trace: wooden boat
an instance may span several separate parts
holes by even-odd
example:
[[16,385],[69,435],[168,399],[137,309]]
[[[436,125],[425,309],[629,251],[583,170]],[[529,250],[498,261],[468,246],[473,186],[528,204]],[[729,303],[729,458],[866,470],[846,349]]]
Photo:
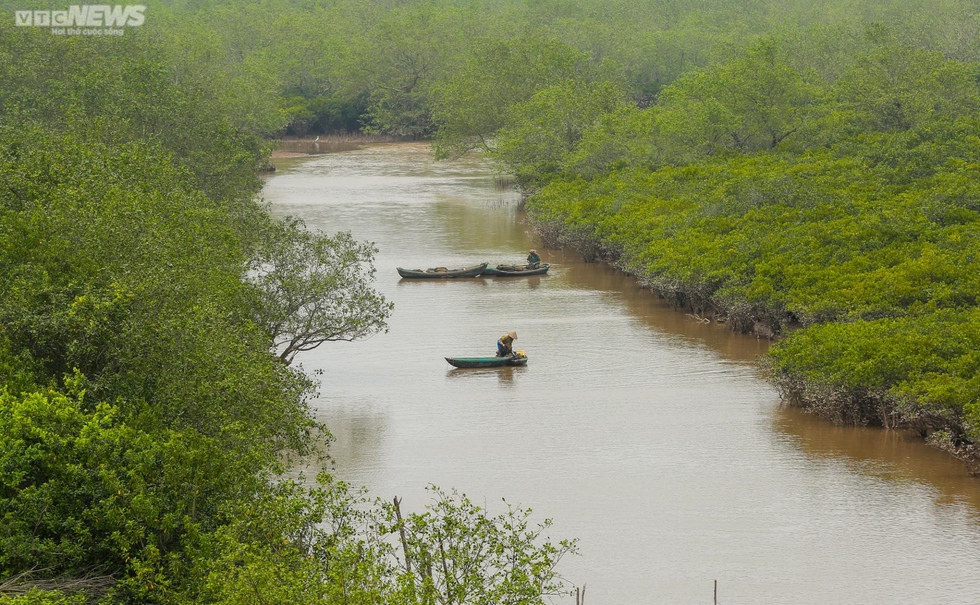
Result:
[[446,361],[455,367],[460,368],[485,368],[509,366],[522,366],[527,364],[528,359],[526,355],[514,354],[503,357],[454,357],[456,358],[445,357]]
[[520,276],[541,275],[546,273],[550,267],[550,264],[541,264],[538,268],[531,268],[525,265],[503,265],[489,266],[484,270],[483,275],[496,276]]
[[397,268],[399,275],[404,278],[462,278],[479,276],[487,267],[487,263],[480,263],[482,264],[456,269],[448,269],[444,267],[440,267],[427,269],[416,269],[410,270],[401,268]]

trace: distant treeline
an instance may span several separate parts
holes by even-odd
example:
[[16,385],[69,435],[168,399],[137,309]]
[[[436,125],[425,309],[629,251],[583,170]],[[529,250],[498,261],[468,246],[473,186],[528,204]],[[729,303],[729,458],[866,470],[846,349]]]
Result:
[[879,0],[871,3],[842,0],[720,0],[635,2],[630,0],[329,0],[257,0],[218,2],[174,0],[149,3],[144,28],[166,38],[178,56],[172,59],[192,77],[216,78],[254,104],[252,118],[275,104],[283,134],[300,136],[365,130],[406,137],[435,138],[449,145],[479,143],[513,121],[516,107],[552,86],[604,82],[615,86],[621,100],[644,107],[657,103],[662,90],[681,76],[731,59],[761,37],[785,36],[799,67],[831,79],[853,59],[854,35],[869,27],[892,28],[901,40],[915,48],[938,51],[957,60],[975,60],[979,51],[972,3],[961,0]]

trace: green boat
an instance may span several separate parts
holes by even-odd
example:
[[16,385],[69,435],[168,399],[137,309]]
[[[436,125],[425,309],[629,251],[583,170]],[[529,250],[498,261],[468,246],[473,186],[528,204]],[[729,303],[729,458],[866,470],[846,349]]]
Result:
[[489,266],[484,270],[483,275],[504,277],[521,276],[541,275],[546,273],[550,267],[550,264],[543,264],[538,267],[532,268],[525,265],[503,265]]
[[410,269],[397,268],[399,275],[404,278],[425,278],[436,279],[455,278],[478,277],[487,267],[487,263],[480,263],[482,264],[456,269],[448,269],[444,267],[440,267],[427,269]]
[[455,367],[460,368],[485,368],[509,366],[522,366],[527,364],[528,359],[526,355],[513,354],[503,357],[454,357],[456,358],[445,357],[446,361]]

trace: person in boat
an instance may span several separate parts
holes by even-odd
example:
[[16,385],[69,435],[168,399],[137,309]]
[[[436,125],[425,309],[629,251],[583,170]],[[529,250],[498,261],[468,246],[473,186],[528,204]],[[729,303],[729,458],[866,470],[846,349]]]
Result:
[[513,341],[517,339],[517,334],[514,330],[500,337],[497,342],[497,350],[496,357],[505,357],[513,354]]
[[540,267],[541,263],[541,258],[538,254],[535,249],[531,249],[527,258],[527,263],[528,268],[532,269],[536,269]]

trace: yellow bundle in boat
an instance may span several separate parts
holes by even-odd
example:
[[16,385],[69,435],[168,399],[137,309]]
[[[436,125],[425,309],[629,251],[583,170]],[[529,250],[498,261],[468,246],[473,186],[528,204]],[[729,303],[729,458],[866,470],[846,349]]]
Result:
[[524,350],[518,350],[516,351],[517,355],[524,357],[526,355]]

